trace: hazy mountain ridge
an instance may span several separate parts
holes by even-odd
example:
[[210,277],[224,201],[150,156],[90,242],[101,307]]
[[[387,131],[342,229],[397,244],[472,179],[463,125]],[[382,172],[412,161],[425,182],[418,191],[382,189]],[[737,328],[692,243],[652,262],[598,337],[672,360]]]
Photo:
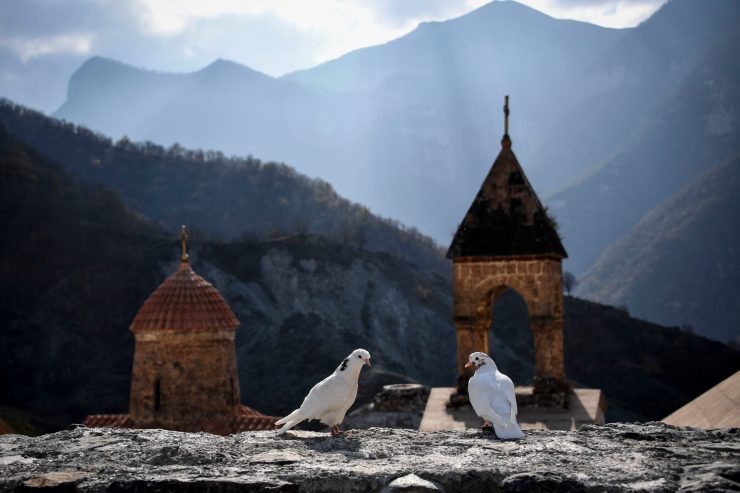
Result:
[[[158,100],[164,104],[180,96],[183,92],[200,83],[222,84],[227,83],[248,83],[258,89],[270,84],[273,78],[245,66],[220,59],[197,71],[189,73],[172,73],[143,69],[111,59],[99,56],[94,56],[83,63],[69,81],[67,99],[58,111],[63,114],[68,106],[73,106],[79,111],[80,105],[88,111],[95,109],[95,105],[118,104],[116,115],[135,118],[134,123],[140,124],[163,106],[150,107],[143,102]],[[126,127],[126,123],[118,122],[115,131]],[[86,115],[83,119],[100,117],[98,113]],[[112,95],[118,96],[116,102],[105,99]],[[112,133],[111,129],[99,128],[98,131]]]
[[681,191],[668,198],[646,215],[630,233],[609,247],[584,277],[577,291],[580,295],[612,305],[627,305],[639,316],[670,325],[682,325],[717,339],[726,340],[740,337],[740,292],[737,287],[740,276],[740,234],[737,227],[737,215],[740,210],[740,154],[714,167]]
[[[737,64],[734,55],[740,42],[732,21],[740,15],[740,6],[732,0],[673,0],[636,28],[617,30],[552,18],[514,2],[492,2],[464,16],[444,22],[425,23],[407,35],[383,45],[361,49],[324,64],[275,79],[223,61],[200,72],[223,72],[217,83],[200,80],[165,101],[156,94],[137,95],[157,111],[127,128],[127,118],[138,118],[135,104],[121,110],[112,105],[122,91],[84,65],[72,79],[88,80],[99,90],[89,96],[99,114],[89,119],[79,98],[64,105],[56,114],[117,135],[208,148],[288,161],[304,173],[328,180],[342,194],[369,206],[375,211],[413,225],[446,244],[499,149],[502,95],[512,94],[511,136],[519,159],[540,196],[547,197],[563,228],[565,246],[571,254],[568,269],[580,274],[592,264],[605,247],[630,230],[652,207],[706,169],[737,149]],[[667,176],[649,196],[631,181],[609,182],[616,169],[632,167]],[[710,152],[697,154],[697,128],[690,123],[710,119],[715,132],[705,143]],[[689,172],[675,173],[667,164],[689,157],[697,162]],[[167,87],[171,78],[195,80],[198,73],[160,77],[159,84]],[[621,202],[599,196],[606,185]]]
[[262,162],[253,158],[226,158],[219,151],[187,150],[177,145],[166,149],[149,142],[135,144],[126,139],[114,143],[108,138],[72,124],[61,122],[8,102],[0,102],[0,121],[12,132],[65,167],[87,182],[102,184],[119,192],[128,204],[171,231],[185,223],[209,235],[232,239],[243,236],[278,236],[297,233],[317,233],[372,250],[384,251],[409,259],[416,264],[445,276],[449,276],[449,264],[440,248],[416,230],[374,215],[365,207],[340,197],[327,182],[307,178],[286,165]]
[[[708,44],[695,47],[689,58],[701,61],[681,68],[682,76],[671,82],[675,89],[653,101],[639,100],[653,108],[645,115],[626,105],[623,111],[613,110],[614,115],[631,118],[633,130],[629,136],[610,157],[588,169],[562,190],[547,198],[558,218],[570,257],[568,268],[579,274],[586,270],[609,245],[630,231],[653,207],[694,180],[716,163],[725,159],[740,149],[740,133],[735,122],[740,121],[740,64],[736,63],[736,50],[740,45],[740,34],[732,31],[715,35]],[[692,11],[692,2],[685,0],[667,3],[665,15],[683,19]],[[644,72],[656,70],[639,61],[634,70],[637,84],[645,79]],[[679,54],[674,50],[668,58],[675,63]],[[672,72],[664,61],[659,68],[668,73]],[[632,34],[645,36],[641,26]],[[652,20],[666,22],[656,14]],[[732,6],[740,14],[740,3]],[[674,31],[682,25],[671,24]]]
[[[54,114],[117,138],[126,135],[133,140],[149,140],[168,145],[175,142],[198,148],[218,149],[227,153],[250,154],[292,162],[301,156],[296,154],[276,152],[283,146],[264,131],[275,130],[275,125],[293,139],[301,139],[300,132],[287,134],[287,129],[299,123],[312,135],[309,122],[298,114],[301,110],[308,115],[315,113],[323,102],[315,92],[290,82],[278,80],[247,67],[230,61],[217,60],[200,70],[188,73],[167,73],[141,69],[102,57],[92,57],[71,76],[67,100]],[[246,140],[249,145],[241,145],[240,140]]]
[[[79,103],[65,104],[55,115],[113,135],[168,144],[176,141],[188,147],[217,148],[227,153],[250,154],[291,163],[307,175],[325,178],[340,192],[380,212],[416,226],[445,244],[498,150],[503,95],[513,91],[512,131],[517,152],[528,170],[538,168],[526,159],[560,119],[557,106],[578,97],[578,91],[569,90],[573,78],[623,36],[623,32],[571,21],[559,21],[516,3],[495,2],[458,19],[441,23],[423,24],[411,34],[378,47],[362,49],[313,70],[328,71],[338,80],[367,81],[346,92],[305,80],[313,71],[304,71],[279,80],[270,79],[273,88],[292,86],[278,97],[266,89],[259,98],[249,94],[252,81],[244,81],[240,90],[232,86],[218,92],[207,86],[194,86],[175,104],[164,103],[153,93],[149,107],[164,108],[145,121],[128,127],[118,122],[118,108],[110,105],[118,98],[118,88],[93,79],[108,98],[95,98],[95,118],[78,109]],[[72,79],[96,78],[85,66]],[[350,72],[361,66],[356,75],[343,74],[348,63]],[[136,113],[135,107],[120,111]]]
[[[409,34],[381,45],[357,50],[315,67],[287,74],[282,78],[338,91],[362,91],[376,88],[388,77],[400,73],[414,73],[437,77],[449,76],[465,80],[469,85],[480,75],[481,83],[502,85],[502,81],[487,76],[495,75],[510,80],[515,77],[501,69],[511,66],[514,58],[521,52],[532,52],[534,48],[545,49],[546,66],[523,66],[516,69],[526,74],[540,69],[552,74],[557,82],[569,77],[568,73],[575,68],[583,69],[630,30],[612,30],[581,22],[554,19],[538,11],[515,2],[492,2],[462,16],[443,22],[424,22]],[[490,56],[489,60],[502,74],[490,67],[478,65],[481,60],[472,58],[475,54],[470,45],[475,42],[485,45],[485,53]],[[552,42],[544,47],[535,35],[544,36]],[[464,72],[473,67],[477,70],[473,75]],[[500,97],[494,96],[498,104]],[[563,57],[568,52],[571,56]]]

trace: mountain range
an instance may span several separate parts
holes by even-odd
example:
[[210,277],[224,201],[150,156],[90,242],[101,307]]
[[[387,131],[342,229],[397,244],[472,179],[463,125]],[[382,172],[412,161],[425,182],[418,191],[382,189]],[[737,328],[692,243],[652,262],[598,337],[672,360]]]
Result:
[[[144,299],[177,267],[178,247],[176,235],[135,209],[115,192],[89,179],[101,165],[87,161],[77,169],[57,162],[0,126],[0,225],[6,233],[0,238],[0,311],[4,320],[0,357],[4,362],[0,380],[0,414],[27,429],[29,424],[39,431],[55,431],[92,413],[126,411],[134,339],[127,328]],[[455,335],[451,319],[452,292],[450,280],[397,255],[365,249],[355,242],[306,234],[224,241],[193,231],[191,253],[194,270],[218,287],[242,324],[236,339],[241,391],[245,403],[267,413],[279,415],[289,412],[317,379],[332,371],[338,359],[359,345],[373,352],[374,368],[365,376],[358,404],[362,404],[384,383],[416,381],[432,385],[450,385],[455,379]],[[567,375],[582,385],[604,388],[610,403],[610,419],[659,419],[740,368],[740,352],[677,328],[662,327],[632,318],[622,310],[568,297],[566,301],[565,351]],[[523,301],[512,291],[495,303],[494,353],[500,367],[522,384],[532,377],[533,349]],[[49,120],[36,112],[25,112],[25,130],[30,136],[47,132],[53,139],[76,143],[82,157],[98,151],[100,137],[86,135],[78,141],[79,128]],[[185,150],[157,158],[169,183],[190,173]],[[151,159],[152,149],[128,147],[129,161],[120,160],[119,167],[130,169]],[[263,195],[268,207],[282,202],[279,194]],[[271,167],[260,167],[252,172],[273,179]],[[301,190],[302,181],[284,181],[284,186]],[[172,214],[164,206],[158,214]]]
[[[548,202],[559,220],[568,250],[573,260],[569,266],[577,273],[583,273],[609,245],[632,230],[643,217],[664,200],[698,178],[712,167],[740,150],[740,132],[737,125],[740,102],[740,65],[735,54],[740,46],[740,35],[723,15],[740,15],[740,3],[727,4],[724,10],[721,2],[692,2],[685,0],[670,2],[652,18],[636,28],[635,35],[640,34],[638,47],[618,46],[618,52],[627,60],[626,54],[640,54],[623,67],[628,77],[623,85],[632,87],[624,94],[609,92],[600,96],[618,102],[608,112],[616,118],[627,117],[631,123],[631,131],[613,152],[573,179],[565,188],[548,196]],[[620,97],[627,96],[648,108],[647,113]],[[581,134],[588,139],[598,131]],[[656,38],[659,32],[664,38],[660,43]],[[604,121],[601,128],[611,128]],[[656,86],[652,93],[644,90]]]
[[429,238],[392,220],[379,217],[360,204],[350,202],[337,194],[329,183],[299,174],[291,167],[276,163],[264,163],[254,158],[227,158],[219,151],[192,151],[179,146],[167,148],[151,143],[135,143],[125,139],[114,144],[109,138],[85,128],[46,117],[42,114],[5,101],[0,101],[0,120],[9,131],[56,161],[83,181],[115,189],[129,205],[164,228],[174,230],[185,223],[212,238],[272,238],[300,233],[320,234],[370,250],[381,251],[412,260],[416,264],[444,276],[450,276],[449,265],[442,255],[442,250]]
[[[330,181],[340,193],[380,213],[416,227],[445,245],[497,152],[503,119],[500,111],[504,93],[512,96],[511,132],[515,148],[536,190],[550,198],[564,228],[566,247],[572,252],[569,268],[580,275],[609,243],[629,230],[656,202],[630,196],[630,188],[614,185],[622,206],[636,208],[618,214],[611,204],[589,203],[586,208],[612,212],[614,226],[603,241],[584,241],[592,224],[585,225],[570,209],[584,187],[598,195],[600,183],[582,185],[581,173],[592,175],[610,159],[624,155],[632,156],[636,166],[649,167],[665,144],[650,137],[650,131],[675,134],[677,156],[690,149],[685,111],[698,111],[691,120],[712,122],[708,131],[723,143],[697,167],[713,165],[737,144],[737,132],[725,122],[733,122],[737,64],[727,59],[739,43],[732,21],[740,8],[733,0],[673,0],[637,28],[616,30],[573,21],[557,20],[515,2],[492,2],[462,17],[444,22],[423,23],[410,34],[385,44],[356,51],[321,65],[276,79],[222,59],[193,74],[169,74],[146,71],[101,58],[90,59],[71,77],[67,100],[54,115],[114,136],[223,151],[290,163],[303,173]],[[687,96],[694,99],[676,114],[668,113]],[[702,147],[714,150],[717,139]],[[661,166],[658,171],[671,177],[669,169]],[[714,80],[718,87],[699,87]]]
[[[501,131],[503,94],[511,94],[511,133],[515,151],[531,182],[556,218],[569,257],[564,267],[580,277],[589,273],[577,293],[601,301],[616,299],[588,290],[597,283],[614,283],[608,279],[594,280],[596,263],[609,247],[634,232],[643,218],[713,167],[740,150],[739,118],[740,98],[740,67],[736,55],[740,42],[734,19],[740,17],[740,4],[732,0],[671,0],[641,25],[628,29],[609,29],[579,22],[555,19],[515,2],[493,2],[455,20],[424,23],[407,35],[382,45],[360,49],[315,67],[275,78],[222,59],[194,73],[175,74],[147,71],[99,57],[91,58],[70,78],[67,100],[54,115],[127,141],[151,141],[169,146],[208,149],[290,163],[301,173],[327,180],[338,193],[366,206],[372,212],[401,221],[446,246],[497,153]],[[737,330],[715,326],[727,306],[702,292],[692,303],[706,307],[683,319],[659,317],[654,320],[693,325],[699,333],[727,339],[737,337]],[[228,236],[239,235],[246,225],[224,216],[219,232]],[[631,306],[639,292],[650,293],[645,285],[632,284],[622,301]],[[325,232],[315,219],[296,216],[294,221],[321,235]],[[686,289],[667,271],[656,281],[677,291]],[[738,248],[729,237],[705,239]],[[663,303],[643,296],[644,303]],[[655,310],[643,310],[649,318]]]
[[[191,148],[213,149],[290,163],[301,172],[327,180],[343,195],[366,205],[378,213],[401,220],[446,244],[496,153],[501,132],[503,95],[512,91],[512,135],[525,164],[552,127],[559,125],[558,104],[579,98],[579,91],[572,90],[574,74],[579,74],[624,36],[624,32],[571,21],[558,21],[514,2],[495,2],[452,21],[422,24],[414,32],[384,45],[360,50],[318,67],[276,79],[221,59],[194,74],[166,74],[136,69],[111,60],[91,58],[70,79],[67,100],[53,115],[118,138],[125,135],[134,140],[149,140],[166,145],[176,142]],[[538,176],[533,170],[532,179],[538,187]]]
[[[615,306],[626,305],[640,317],[671,325],[681,325],[692,331],[700,320],[705,335],[720,340],[740,339],[737,329],[740,325],[740,291],[736,281],[740,276],[740,231],[737,214],[740,209],[740,154],[717,165],[682,190],[667,199],[642,219],[635,229],[607,249],[593,268],[586,273],[577,292],[587,293],[589,298]],[[705,299],[712,299],[713,303],[701,303]]]

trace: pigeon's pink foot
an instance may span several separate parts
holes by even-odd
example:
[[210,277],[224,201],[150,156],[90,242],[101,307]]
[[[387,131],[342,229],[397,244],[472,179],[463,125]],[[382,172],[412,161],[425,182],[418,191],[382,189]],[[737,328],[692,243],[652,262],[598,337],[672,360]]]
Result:
[[488,421],[485,421],[483,425],[481,426],[481,430],[486,431],[492,431],[493,427],[492,423]]
[[339,429],[338,425],[333,425],[331,428],[331,434],[333,437],[337,437],[341,436],[343,432]]

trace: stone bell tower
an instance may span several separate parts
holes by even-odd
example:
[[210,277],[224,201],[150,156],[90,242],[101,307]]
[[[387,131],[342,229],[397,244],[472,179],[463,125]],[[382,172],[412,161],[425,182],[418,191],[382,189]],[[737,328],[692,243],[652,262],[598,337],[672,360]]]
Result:
[[467,394],[467,381],[472,373],[466,372],[464,366],[470,353],[477,351],[490,352],[488,334],[492,324],[492,307],[497,297],[508,288],[516,290],[527,304],[531,328],[534,333],[535,357],[534,394],[546,394],[556,397],[549,402],[564,402],[567,386],[564,373],[563,350],[563,288],[561,260],[568,257],[555,226],[529,182],[512,149],[512,142],[508,133],[509,104],[507,95],[504,108],[505,118],[505,131],[501,143],[501,150],[455,235],[447,254],[453,263],[454,318],[457,334],[458,394]]

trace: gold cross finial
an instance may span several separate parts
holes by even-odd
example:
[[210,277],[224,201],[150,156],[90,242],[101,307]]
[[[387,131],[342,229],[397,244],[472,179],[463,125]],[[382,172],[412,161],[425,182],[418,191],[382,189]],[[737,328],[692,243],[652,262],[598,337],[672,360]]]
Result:
[[189,237],[187,233],[186,226],[182,224],[181,231],[181,235],[180,235],[182,246],[182,251],[181,262],[189,262],[189,256],[187,252],[187,242]]
[[507,94],[505,97],[504,113],[505,117],[504,136],[508,136],[508,130],[509,108],[509,97]]

